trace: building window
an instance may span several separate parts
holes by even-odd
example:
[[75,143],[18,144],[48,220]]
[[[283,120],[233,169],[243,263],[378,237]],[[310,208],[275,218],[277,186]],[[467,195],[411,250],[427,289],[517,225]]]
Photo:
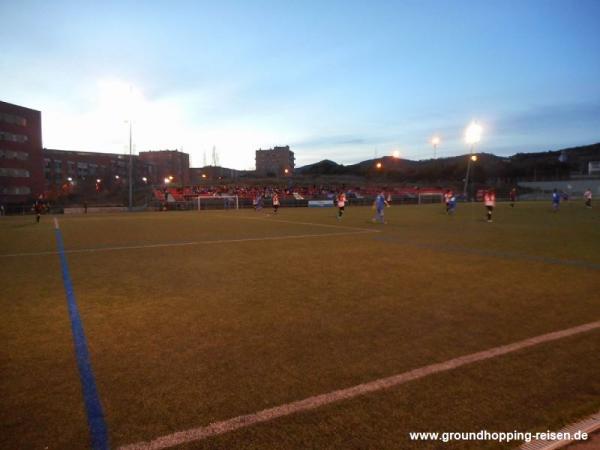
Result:
[[88,164],[86,163],[77,162],[77,176],[83,178],[88,175]]
[[25,178],[29,178],[30,174],[28,170],[22,169],[4,168],[0,168],[0,177],[10,177]]
[[0,150],[0,159],[8,159],[27,160],[29,156],[29,154],[28,153],[20,151],[4,150]]
[[31,194],[31,190],[29,187],[23,186],[21,187],[3,187],[1,191],[2,194],[7,195],[27,195]]
[[67,168],[68,174],[74,174],[75,170],[75,163],[72,161],[68,161],[67,164]]
[[0,140],[2,140],[12,142],[24,143],[28,141],[28,137],[24,135],[11,133],[3,131],[0,131]]
[[54,168],[56,172],[61,172],[62,170],[62,161],[60,160],[54,160]]
[[16,115],[5,113],[0,113],[0,121],[2,122],[19,125],[22,126],[26,126],[28,121],[24,118]]

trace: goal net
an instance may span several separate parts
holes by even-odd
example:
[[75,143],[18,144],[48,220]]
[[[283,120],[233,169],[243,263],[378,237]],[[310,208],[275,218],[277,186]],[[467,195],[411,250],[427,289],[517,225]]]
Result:
[[195,202],[195,207],[198,211],[205,210],[218,210],[239,209],[239,200],[237,195],[206,196],[201,195],[196,197]]
[[418,204],[443,203],[443,194],[439,193],[429,193],[425,192],[427,193],[419,193],[418,196]]

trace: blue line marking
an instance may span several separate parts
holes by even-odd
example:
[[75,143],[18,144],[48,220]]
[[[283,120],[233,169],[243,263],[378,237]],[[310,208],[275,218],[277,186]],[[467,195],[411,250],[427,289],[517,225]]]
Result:
[[79,371],[88,423],[92,444],[92,450],[109,450],[108,432],[91,364],[86,340],[74,293],[60,229],[56,226],[55,235],[61,264],[62,278],[66,294],[75,348],[76,358]]

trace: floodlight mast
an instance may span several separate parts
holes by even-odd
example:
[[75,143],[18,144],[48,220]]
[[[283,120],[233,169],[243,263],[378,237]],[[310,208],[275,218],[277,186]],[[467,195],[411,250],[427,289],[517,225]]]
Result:
[[437,135],[432,138],[431,142],[433,146],[434,152],[434,159],[437,159],[437,147],[440,143],[440,139]]
[[470,147],[470,153],[469,157],[467,161],[467,169],[465,179],[463,195],[467,201],[467,199],[469,178],[470,172],[471,161],[476,161],[476,157],[474,158],[474,153],[475,145],[481,140],[482,127],[474,120],[468,127],[465,133],[465,138],[466,142]]
[[131,213],[133,206],[133,165],[132,142],[132,121],[130,118],[129,123],[129,157],[130,155],[129,162],[129,203],[128,209]]

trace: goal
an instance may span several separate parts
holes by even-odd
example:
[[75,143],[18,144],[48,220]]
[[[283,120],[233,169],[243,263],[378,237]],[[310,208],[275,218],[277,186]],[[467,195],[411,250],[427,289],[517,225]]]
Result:
[[443,202],[443,194],[441,193],[426,192],[424,193],[419,193],[418,196],[418,204],[444,203]]
[[200,195],[196,197],[195,207],[198,211],[205,210],[216,210],[239,209],[239,200],[237,195],[228,195],[214,196]]

